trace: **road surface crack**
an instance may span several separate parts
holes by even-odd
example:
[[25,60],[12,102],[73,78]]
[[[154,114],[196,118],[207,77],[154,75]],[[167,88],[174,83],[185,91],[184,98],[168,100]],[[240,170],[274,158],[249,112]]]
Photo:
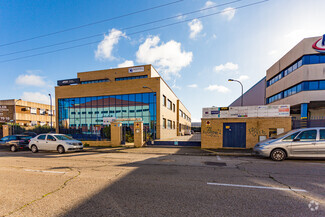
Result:
[[[41,196],[41,197],[29,202],[18,208],[4,215],[3,216],[3,217],[11,215],[25,208],[34,203],[43,199],[48,196],[57,192],[65,188],[69,182],[78,177],[81,173],[78,169],[78,174],[68,179],[60,186],[56,189]],[[70,167],[69,169],[72,171],[72,170]]]

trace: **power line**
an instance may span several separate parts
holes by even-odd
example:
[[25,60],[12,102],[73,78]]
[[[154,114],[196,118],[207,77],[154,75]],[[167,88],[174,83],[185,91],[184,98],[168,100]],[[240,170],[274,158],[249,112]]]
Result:
[[129,13],[106,19],[97,21],[90,23],[74,27],[69,28],[54,32],[41,35],[33,37],[20,40],[8,43],[2,44],[0,44],[0,47],[6,46],[18,43],[20,43],[32,40],[49,36],[78,29],[102,23],[129,16],[152,10],[163,7],[178,3],[183,1],[185,0],[178,0],[176,1],[160,5],[145,9]]
[[[213,13],[206,15],[204,15],[189,19],[160,26],[151,28],[128,34],[129,35],[133,35],[149,31],[163,28],[179,24],[184,23],[190,21],[194,19],[200,19],[208,17],[226,12],[240,9],[252,6],[263,3],[268,1],[270,0],[264,0],[256,2],[249,4],[248,4],[234,8]],[[48,54],[71,49],[99,43],[101,40],[97,41],[96,41],[78,45],[60,49],[55,50],[26,56],[10,59],[2,61],[0,61],[0,63],[9,62],[22,59],[28,58],[41,55]]]
[[[132,26],[121,29],[121,31],[123,31],[139,27],[164,21],[177,18],[188,15],[204,11],[209,10],[214,8],[231,4],[242,1],[244,0],[236,0],[231,2],[230,2],[212,6],[211,7],[207,7],[202,9],[189,12],[182,14],[177,15],[153,21]],[[96,34],[80,38],[66,41],[53,44],[49,45],[42,46],[35,48],[18,51],[4,54],[0,54],[0,57],[5,56],[13,55],[14,54],[23,53],[36,50],[42,49],[55,46],[61,45],[74,42],[83,40],[96,37],[101,36],[106,33],[98,33],[100,34]]]

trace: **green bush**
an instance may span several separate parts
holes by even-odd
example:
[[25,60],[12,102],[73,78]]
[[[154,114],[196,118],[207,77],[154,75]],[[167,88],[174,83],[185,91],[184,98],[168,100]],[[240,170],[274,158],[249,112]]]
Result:
[[47,125],[41,126],[37,125],[39,126],[34,126],[36,127],[29,131],[31,131],[37,133],[35,134],[39,134],[46,133],[55,132],[55,129],[50,127],[51,126],[45,126]]

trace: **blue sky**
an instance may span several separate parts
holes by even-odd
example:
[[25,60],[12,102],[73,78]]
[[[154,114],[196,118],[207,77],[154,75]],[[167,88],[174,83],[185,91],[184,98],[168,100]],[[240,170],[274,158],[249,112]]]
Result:
[[[141,27],[124,30],[123,29],[152,21],[183,14],[189,12],[230,2],[225,0],[206,1],[200,0],[186,0],[164,7],[59,34],[5,46],[1,45],[106,19],[176,1],[172,0],[151,1],[147,0],[121,1],[112,0],[108,1],[73,0],[71,1],[33,0],[1,0],[0,5],[0,70],[1,75],[0,99],[18,98],[38,102],[49,103],[48,93],[54,94],[54,88],[57,80],[76,77],[77,72],[106,69],[131,64],[153,64],[191,113],[193,121],[200,121],[202,107],[219,106],[227,106],[240,95],[240,86],[236,83],[227,82],[228,78],[241,79],[244,85],[244,90],[248,89],[264,76],[267,69],[297,43],[305,37],[324,35],[325,0],[272,0],[253,6],[236,10],[235,8],[259,1],[244,0],[201,12]],[[67,44],[11,55],[6,54],[72,40],[97,34],[99,36]],[[90,45],[48,54],[7,62],[3,61],[83,44],[97,42]],[[135,34],[131,33],[184,20],[189,20],[177,25]],[[200,19],[194,18],[223,11],[216,15]]]

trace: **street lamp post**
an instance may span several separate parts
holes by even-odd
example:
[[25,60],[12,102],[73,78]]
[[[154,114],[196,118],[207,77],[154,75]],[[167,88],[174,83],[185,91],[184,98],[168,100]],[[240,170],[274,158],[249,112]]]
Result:
[[[153,128],[154,132],[153,136],[153,140],[157,139],[156,138],[156,126],[155,128],[156,123],[154,121]],[[152,92],[153,94],[154,92],[151,88],[147,86],[143,86],[143,88],[146,88],[151,90]],[[157,117],[156,116],[156,118],[157,118]]]
[[243,106],[243,87],[242,83],[238,80],[232,79],[228,79],[228,81],[232,82],[230,81],[238,82],[241,86],[241,106]]
[[14,100],[14,114],[13,127],[12,129],[14,130],[12,130],[13,132],[12,131],[13,135],[15,131],[16,119],[17,121],[16,116],[16,103],[22,99],[16,99],[18,100]]
[[51,131],[52,129],[52,121],[53,115],[52,102],[51,94],[48,94],[50,98],[50,102],[51,116]]

